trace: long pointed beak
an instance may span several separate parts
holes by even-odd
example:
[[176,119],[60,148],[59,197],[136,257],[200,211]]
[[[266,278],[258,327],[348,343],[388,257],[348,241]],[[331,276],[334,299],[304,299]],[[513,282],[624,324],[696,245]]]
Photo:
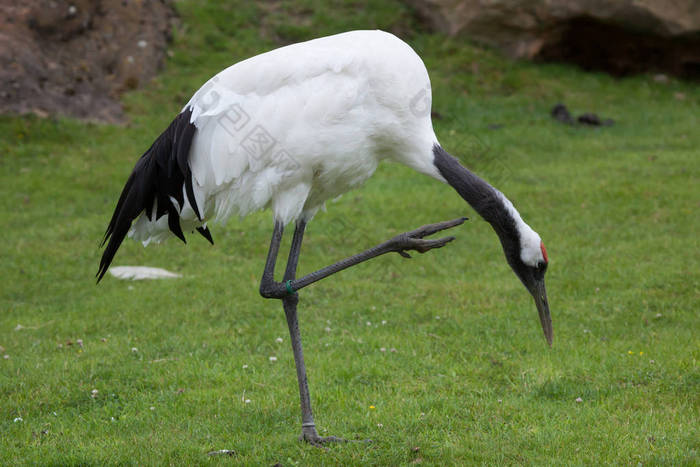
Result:
[[544,279],[541,280],[536,282],[531,292],[534,298],[535,304],[536,304],[542,328],[548,344],[551,348],[553,335],[552,323],[550,313],[547,297]]

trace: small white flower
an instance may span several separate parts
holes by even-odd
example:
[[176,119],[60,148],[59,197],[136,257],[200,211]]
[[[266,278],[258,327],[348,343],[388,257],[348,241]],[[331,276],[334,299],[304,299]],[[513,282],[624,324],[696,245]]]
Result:
[[145,48],[147,45],[147,41],[143,40],[139,40],[137,43],[137,46],[140,48]]
[[276,337],[276,341],[277,343],[281,343],[283,342],[283,338],[279,337],[277,339]]
[[11,357],[7,354],[5,354],[4,356],[3,354],[3,359],[8,359]]
[[373,324],[369,321],[367,321],[366,324],[367,326],[371,326]]
[[575,400],[575,402],[579,403],[583,402],[583,399],[581,397],[577,397]]
[[149,408],[151,411],[155,410],[155,408],[156,407],[152,406]]
[[381,427],[382,429],[383,425],[382,423],[378,423],[377,425],[380,429]]
[[245,399],[244,403],[247,404],[251,403],[251,400],[249,399]]
[[23,421],[22,417],[17,417],[13,420],[16,424],[17,422],[21,422]]
[[326,327],[323,329],[327,332],[331,332],[331,328],[330,327]]
[[138,348],[134,347],[132,347],[131,350],[133,352],[138,352]]
[[95,398],[95,396],[96,398],[99,392],[97,389],[93,389],[91,392],[91,397]]
[[385,347],[381,347],[380,350],[382,352],[386,352],[386,348]]
[[387,324],[387,320],[382,320],[381,323],[382,325],[386,325]]
[[397,349],[396,348],[392,348],[391,347],[390,352],[395,353],[397,352]]
[[440,316],[435,316],[436,321],[437,320],[440,320],[441,319]]
[[75,343],[81,347],[83,347],[83,340],[81,339],[77,339]]
[[269,359],[269,361],[273,362],[277,361],[277,357],[275,356],[270,356]]
[[242,367],[243,369],[247,369],[248,367],[247,363],[246,365],[245,363]]

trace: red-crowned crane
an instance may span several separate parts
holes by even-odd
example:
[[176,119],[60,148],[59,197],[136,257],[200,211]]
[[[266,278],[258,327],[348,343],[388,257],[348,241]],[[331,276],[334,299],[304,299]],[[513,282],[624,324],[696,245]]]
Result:
[[[319,437],[312,413],[297,317],[298,291],[334,273],[391,251],[408,257],[407,250],[422,252],[443,246],[455,238],[427,239],[423,237],[462,224],[464,218],[428,225],[397,236],[370,249],[299,278],[295,277],[305,227],[325,202],[364,183],[382,160],[397,161],[453,187],[496,231],[510,266],[533,297],[547,342],[551,345],[552,329],[544,278],[549,259],[539,235],[525,223],[511,202],[502,193],[464,167],[441,147],[431,125],[429,76],[421,59],[405,42],[383,31],[353,31],[283,47],[240,62],[218,73],[197,91],[181,112],[138,161],[119,198],[103,242],[110,240],[103,254],[97,275],[99,283],[126,234],[146,244],[163,240],[172,233],[184,241],[183,231],[196,230],[211,242],[208,223],[270,207],[274,216],[273,234],[260,285],[261,296],[281,300],[286,315],[296,365],[302,412],[302,438],[314,444],[340,439]],[[282,282],[274,281],[274,270],[285,225],[295,221],[295,230]]]

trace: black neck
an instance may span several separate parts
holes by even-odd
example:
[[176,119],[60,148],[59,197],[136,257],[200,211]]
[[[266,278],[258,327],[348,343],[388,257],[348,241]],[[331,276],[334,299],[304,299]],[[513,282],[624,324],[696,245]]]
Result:
[[458,160],[436,144],[433,148],[434,164],[440,173],[445,179],[458,193],[464,199],[470,204],[483,219],[490,223],[500,239],[506,253],[512,249],[517,249],[519,244],[519,236],[514,219],[504,204],[503,196],[491,185],[461,165]]

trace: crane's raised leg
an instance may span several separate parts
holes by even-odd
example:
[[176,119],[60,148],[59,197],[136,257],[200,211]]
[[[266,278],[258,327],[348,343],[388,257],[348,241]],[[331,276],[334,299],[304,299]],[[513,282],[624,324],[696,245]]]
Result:
[[346,441],[336,437],[320,437],[316,431],[311,405],[297,314],[298,290],[342,270],[385,253],[396,252],[409,259],[408,249],[423,253],[434,248],[440,248],[455,238],[449,237],[431,240],[422,238],[435,233],[462,224],[467,218],[460,218],[455,220],[426,225],[412,231],[401,234],[377,246],[297,279],[296,272],[306,222],[302,221],[297,222],[282,283],[274,281],[274,271],[284,228],[281,222],[276,221],[265,267],[260,286],[260,292],[263,297],[281,299],[288,324],[297,373],[302,413],[302,432],[301,439],[315,445],[320,445],[330,442]]

